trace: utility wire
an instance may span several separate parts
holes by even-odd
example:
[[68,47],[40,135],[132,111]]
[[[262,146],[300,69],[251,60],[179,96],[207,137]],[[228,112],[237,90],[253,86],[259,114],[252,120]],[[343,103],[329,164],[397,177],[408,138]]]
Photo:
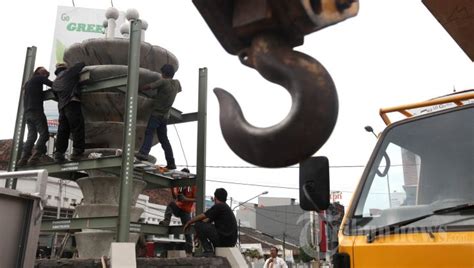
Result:
[[[235,169],[240,168],[244,169],[247,168],[251,169],[254,168],[260,168],[262,167],[254,166],[244,166],[220,165],[207,165],[206,168],[231,168]],[[336,165],[334,166],[330,166],[330,168],[363,168],[367,165]],[[283,167],[279,169],[292,169],[299,168],[299,166],[290,166],[288,167]],[[191,165],[188,167],[196,167],[196,165]],[[379,166],[382,167],[384,166]]]
[[270,216],[265,215],[257,212],[255,212],[256,214],[268,219],[274,222],[278,223],[283,224],[289,227],[294,227],[294,228],[298,227],[301,228],[301,225],[294,224],[286,222],[286,223],[282,221],[280,221]]
[[[299,190],[299,188],[298,187],[282,186],[275,185],[261,184],[244,183],[238,182],[233,182],[218,180],[206,179],[206,181],[211,182],[216,182],[228,184],[243,185],[248,186],[265,187],[272,188],[276,188],[292,190]],[[349,193],[353,193],[353,191],[341,190],[334,190],[337,191]]]
[[[304,212],[302,213],[294,212],[288,211],[290,212],[284,211],[275,210],[263,207],[258,207],[258,209],[270,212],[278,213],[282,213],[296,215],[300,215],[304,214]],[[253,206],[249,206],[246,204],[242,204],[241,206],[245,207],[245,208],[255,212],[257,212],[257,208],[251,207]]]
[[186,168],[190,169],[189,168],[189,167],[187,159],[182,143],[179,133],[175,124],[173,124],[175,131],[178,137],[179,143],[184,157],[186,165]]
[[[273,188],[278,188],[292,190],[299,190],[299,188],[298,187],[280,186],[272,185],[260,184],[242,183],[236,182],[232,182],[216,180],[211,180],[207,179],[206,181],[213,182],[217,182],[227,184],[232,184],[248,186],[262,187]],[[334,192],[353,193],[354,193],[354,191],[344,190],[333,190]],[[379,192],[371,192],[368,194],[379,194],[386,195],[389,193]]]
[[281,186],[273,185],[257,184],[247,183],[237,182],[233,182],[218,180],[206,179],[207,182],[216,182],[230,184],[242,185],[249,186],[265,187],[274,188],[286,189],[295,190],[299,190],[299,188],[297,187]]

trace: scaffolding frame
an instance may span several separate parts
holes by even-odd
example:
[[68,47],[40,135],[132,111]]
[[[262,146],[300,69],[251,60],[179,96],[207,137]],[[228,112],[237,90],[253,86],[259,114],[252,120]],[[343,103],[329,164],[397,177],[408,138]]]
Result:
[[[47,170],[48,174],[63,179],[74,181],[87,175],[84,171],[97,169],[120,176],[121,184],[119,203],[119,217],[103,217],[64,219],[43,221],[41,228],[41,232],[73,232],[83,229],[117,229],[117,242],[128,242],[129,232],[140,232],[150,234],[183,234],[182,226],[167,227],[149,224],[130,222],[130,214],[132,183],[132,179],[140,179],[146,181],[148,189],[177,187],[197,184],[196,213],[202,213],[204,209],[205,193],[207,103],[207,68],[199,68],[199,86],[198,109],[197,113],[182,114],[177,109],[172,109],[169,124],[197,121],[197,169],[195,175],[191,174],[186,178],[176,180],[169,176],[148,169],[142,164],[134,162],[134,152],[137,99],[139,72],[141,21],[136,20],[131,22],[131,30],[129,52],[128,75],[113,77],[82,86],[82,92],[91,92],[111,88],[117,88],[125,94],[127,103],[125,110],[122,155],[118,156],[89,159],[71,162],[21,167],[15,166],[21,151],[25,125],[23,118],[23,89],[21,90],[13,140],[11,155],[8,171],[22,171],[42,169]],[[32,76],[36,54],[36,47],[28,47],[23,75],[22,86]],[[9,178],[5,184],[6,188],[16,189],[16,178]],[[47,99],[54,99],[51,91],[45,94]],[[82,73],[82,79],[87,79],[88,73]]]

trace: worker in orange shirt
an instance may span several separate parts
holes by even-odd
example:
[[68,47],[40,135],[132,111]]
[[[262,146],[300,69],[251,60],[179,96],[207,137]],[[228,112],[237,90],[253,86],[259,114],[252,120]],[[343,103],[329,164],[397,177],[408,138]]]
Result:
[[[172,189],[172,193],[174,201],[171,201],[168,205],[165,211],[164,218],[159,224],[165,226],[169,226],[172,215],[180,218],[183,226],[191,219],[191,213],[195,210],[196,192],[196,186],[186,186],[184,187],[175,187]],[[186,239],[185,249],[186,253],[191,254],[193,249],[192,236],[191,234],[185,234],[185,241]],[[189,173],[189,169],[184,168],[180,171],[184,172]]]

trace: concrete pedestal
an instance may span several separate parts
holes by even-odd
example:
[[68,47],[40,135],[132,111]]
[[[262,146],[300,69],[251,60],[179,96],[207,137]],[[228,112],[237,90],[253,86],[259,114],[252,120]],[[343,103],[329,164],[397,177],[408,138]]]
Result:
[[133,243],[112,243],[111,248],[110,254],[110,258],[111,268],[133,268],[137,267],[136,263],[135,250],[135,244]]
[[[116,232],[112,231],[100,230],[86,230],[75,234],[77,247],[79,258],[84,259],[97,259],[103,256],[109,256],[112,242],[113,244],[116,240]],[[130,233],[129,242],[135,245],[139,237],[139,233]]]
[[[89,177],[79,179],[76,181],[82,191],[84,196],[83,200],[82,205],[119,205],[120,187],[120,178],[116,176],[93,176],[97,173],[89,173]],[[133,184],[132,195],[132,201],[131,205],[134,206],[138,198],[138,195],[142,192],[146,185],[145,181],[138,180],[134,180]]]
[[[87,65],[84,69],[89,77],[83,77],[85,84],[92,84],[96,82],[104,82],[104,87],[99,91],[84,91],[81,96],[81,103],[85,124],[85,138],[88,148],[98,148],[91,150],[103,156],[116,154],[123,146],[123,141],[125,110],[128,101],[125,100],[124,85],[118,87],[113,85],[107,86],[110,78],[125,77],[128,72],[128,60],[129,40],[117,38],[108,39],[99,38],[89,39],[72,45],[64,52],[64,61],[69,65],[79,62],[83,62]],[[84,198],[80,206],[76,208],[78,217],[95,217],[118,216],[120,185],[120,178],[99,170],[93,170],[88,172],[89,177],[80,179],[77,181],[83,193]],[[175,56],[164,48],[147,43],[143,41],[140,46],[140,52],[139,87],[161,78],[160,69],[166,63],[171,64],[178,71],[179,63]],[[108,230],[98,230],[86,229],[76,235],[79,258],[99,258],[110,253],[110,244],[115,240],[115,232]],[[137,98],[137,113],[135,143],[135,150],[139,149],[143,141],[144,133],[153,104],[153,93],[142,93]],[[138,180],[133,181],[132,198],[131,221],[137,221],[143,210],[135,207],[138,196],[145,187],[146,183]],[[135,243],[138,238],[138,234],[130,234],[130,242]],[[153,145],[157,143],[158,139],[154,139]],[[85,153],[89,155],[90,149]]]
[[239,249],[240,248],[234,247],[217,247],[215,250],[216,256],[225,257],[228,261],[230,263],[231,267],[248,267],[248,266],[244,258]]
[[[82,204],[76,207],[76,212],[79,217],[99,217],[118,216],[119,206],[120,178],[115,176],[98,176],[96,177],[88,177],[79,179],[77,182],[83,193],[84,198]],[[83,229],[82,231],[75,234],[79,258],[98,258],[109,255],[111,243],[116,241],[116,231],[93,229]],[[133,185],[132,194],[131,221],[137,221],[142,213],[144,209],[135,207],[139,195],[147,185],[144,181],[134,180]],[[139,234],[135,233],[130,233],[129,242],[134,244],[138,241]]]

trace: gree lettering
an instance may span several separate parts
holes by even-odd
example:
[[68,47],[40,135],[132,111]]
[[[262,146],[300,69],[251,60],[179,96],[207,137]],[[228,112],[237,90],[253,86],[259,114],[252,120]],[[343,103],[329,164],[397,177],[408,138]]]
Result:
[[102,25],[90,24],[78,23],[72,22],[67,24],[66,29],[69,31],[84,32],[99,33],[103,33],[103,27]]

